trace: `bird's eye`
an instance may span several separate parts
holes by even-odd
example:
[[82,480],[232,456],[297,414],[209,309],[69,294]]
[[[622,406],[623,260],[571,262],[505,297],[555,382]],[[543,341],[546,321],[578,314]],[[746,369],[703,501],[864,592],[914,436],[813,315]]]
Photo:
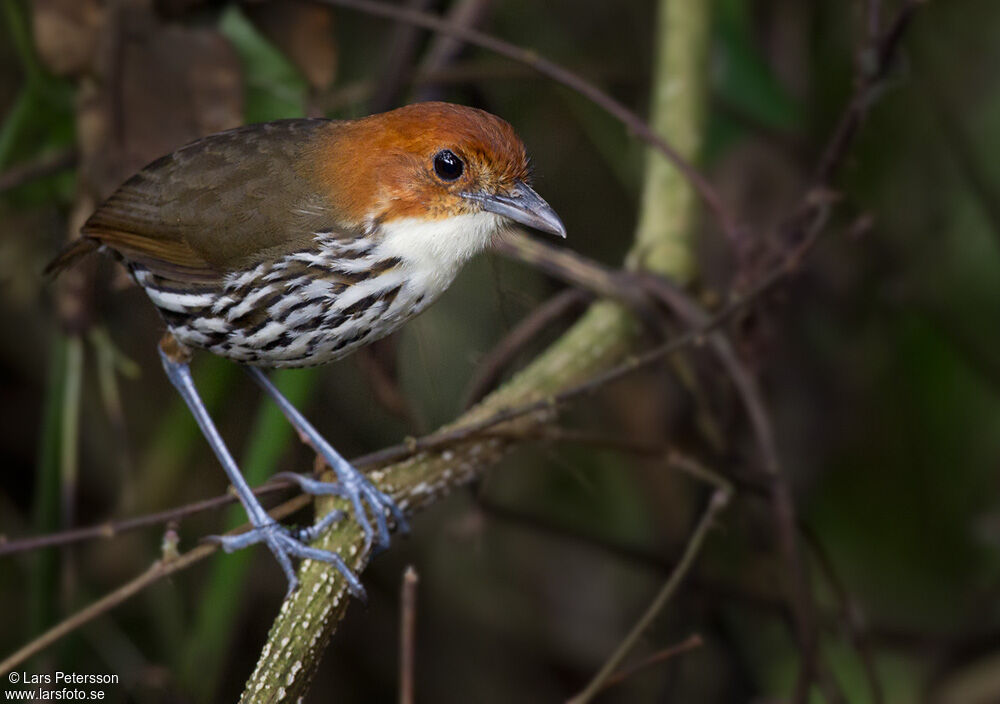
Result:
[[446,181],[453,181],[457,179],[462,175],[464,168],[462,160],[449,150],[442,150],[435,155],[434,160],[434,170],[438,177]]

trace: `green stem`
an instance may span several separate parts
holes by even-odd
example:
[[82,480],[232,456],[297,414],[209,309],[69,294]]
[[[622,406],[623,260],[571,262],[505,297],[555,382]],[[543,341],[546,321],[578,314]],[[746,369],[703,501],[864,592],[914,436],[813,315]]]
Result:
[[65,372],[61,412],[60,469],[60,486],[63,523],[72,523],[74,499],[78,480],[79,454],[80,405],[83,371],[83,340],[76,336],[68,338],[66,343]]
[[16,0],[4,0],[3,5],[4,15],[8,25],[9,32],[15,51],[19,58],[26,75],[28,85],[34,88],[40,86],[44,80],[42,70],[35,53],[27,18],[23,15],[23,10]]
[[[706,80],[712,9],[709,0],[660,0],[657,25],[658,41],[651,100],[651,124],[658,133],[668,139],[683,156],[693,159],[700,153],[703,140],[708,84]],[[628,267],[646,269],[669,275],[679,283],[686,284],[696,276],[695,248],[697,209],[695,205],[697,195],[680,172],[658,151],[649,149],[636,240],[627,262]]]
[[[67,340],[62,334],[56,333],[51,347],[47,386],[43,408],[43,416],[38,451],[38,463],[34,496],[33,517],[34,529],[37,534],[46,534],[58,529],[59,486],[62,404],[65,393]],[[33,633],[41,632],[53,621],[56,590],[57,552],[44,550],[35,553],[29,579],[30,611],[30,625]]]

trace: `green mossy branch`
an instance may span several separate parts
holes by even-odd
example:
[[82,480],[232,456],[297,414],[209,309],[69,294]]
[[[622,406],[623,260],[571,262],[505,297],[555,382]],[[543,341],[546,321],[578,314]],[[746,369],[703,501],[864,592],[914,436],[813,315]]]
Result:
[[[344,580],[328,566],[306,561],[299,570],[300,588],[282,606],[241,699],[244,703],[296,701],[305,694],[323,651],[350,603]],[[499,411],[541,399],[586,380],[621,361],[633,350],[640,328],[626,308],[607,300],[595,303],[571,329],[507,383],[444,429],[455,429],[492,416]],[[660,0],[652,124],[687,160],[697,156],[702,138],[711,4],[702,0]],[[641,267],[685,281],[694,275],[693,241],[697,199],[692,188],[663,157],[650,156],[636,242],[628,261],[630,266]],[[482,474],[510,449],[511,440],[494,438],[471,439],[444,450],[425,453],[375,471],[370,475],[379,487],[390,494],[411,514]],[[339,552],[351,568],[362,571],[369,557],[364,551],[363,535],[354,521],[343,521],[321,537],[316,546]],[[547,422],[553,414],[542,412],[510,421],[496,429],[516,433]],[[317,506],[319,513],[334,509],[335,501],[321,501]]]
[[[683,0],[660,0],[657,29],[659,39],[651,93],[651,125],[686,158],[693,161],[700,153],[703,141],[708,85],[706,70],[710,42],[711,2],[694,2]],[[695,205],[697,194],[688,184],[683,174],[660,153],[648,150],[638,225],[634,245],[626,260],[627,267],[634,269],[644,269],[671,276],[677,283],[686,284],[696,276],[695,248],[697,209]]]

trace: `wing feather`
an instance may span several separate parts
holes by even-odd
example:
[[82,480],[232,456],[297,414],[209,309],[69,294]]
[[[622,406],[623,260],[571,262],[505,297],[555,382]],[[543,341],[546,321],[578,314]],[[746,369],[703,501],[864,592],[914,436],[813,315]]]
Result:
[[308,159],[313,141],[324,136],[326,130],[336,130],[337,122],[302,119],[252,125],[206,137],[148,165],[119,188],[85,223],[82,234],[118,252],[127,261],[139,263],[155,274],[181,281],[204,283],[218,280],[227,273],[251,267],[278,249],[310,247],[316,232],[339,231],[341,220],[315,183],[314,168]]

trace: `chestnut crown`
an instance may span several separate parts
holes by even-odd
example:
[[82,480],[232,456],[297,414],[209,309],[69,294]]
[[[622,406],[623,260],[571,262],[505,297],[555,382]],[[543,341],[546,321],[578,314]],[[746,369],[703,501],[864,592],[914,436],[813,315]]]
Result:
[[564,236],[566,231],[551,208],[529,187],[531,171],[525,146],[509,123],[493,114],[473,108],[438,102],[414,104],[349,123],[342,123],[328,146],[327,159],[320,158],[322,176],[338,209],[352,218],[357,225],[369,227],[405,217],[427,221],[486,211],[493,212],[527,225]]

